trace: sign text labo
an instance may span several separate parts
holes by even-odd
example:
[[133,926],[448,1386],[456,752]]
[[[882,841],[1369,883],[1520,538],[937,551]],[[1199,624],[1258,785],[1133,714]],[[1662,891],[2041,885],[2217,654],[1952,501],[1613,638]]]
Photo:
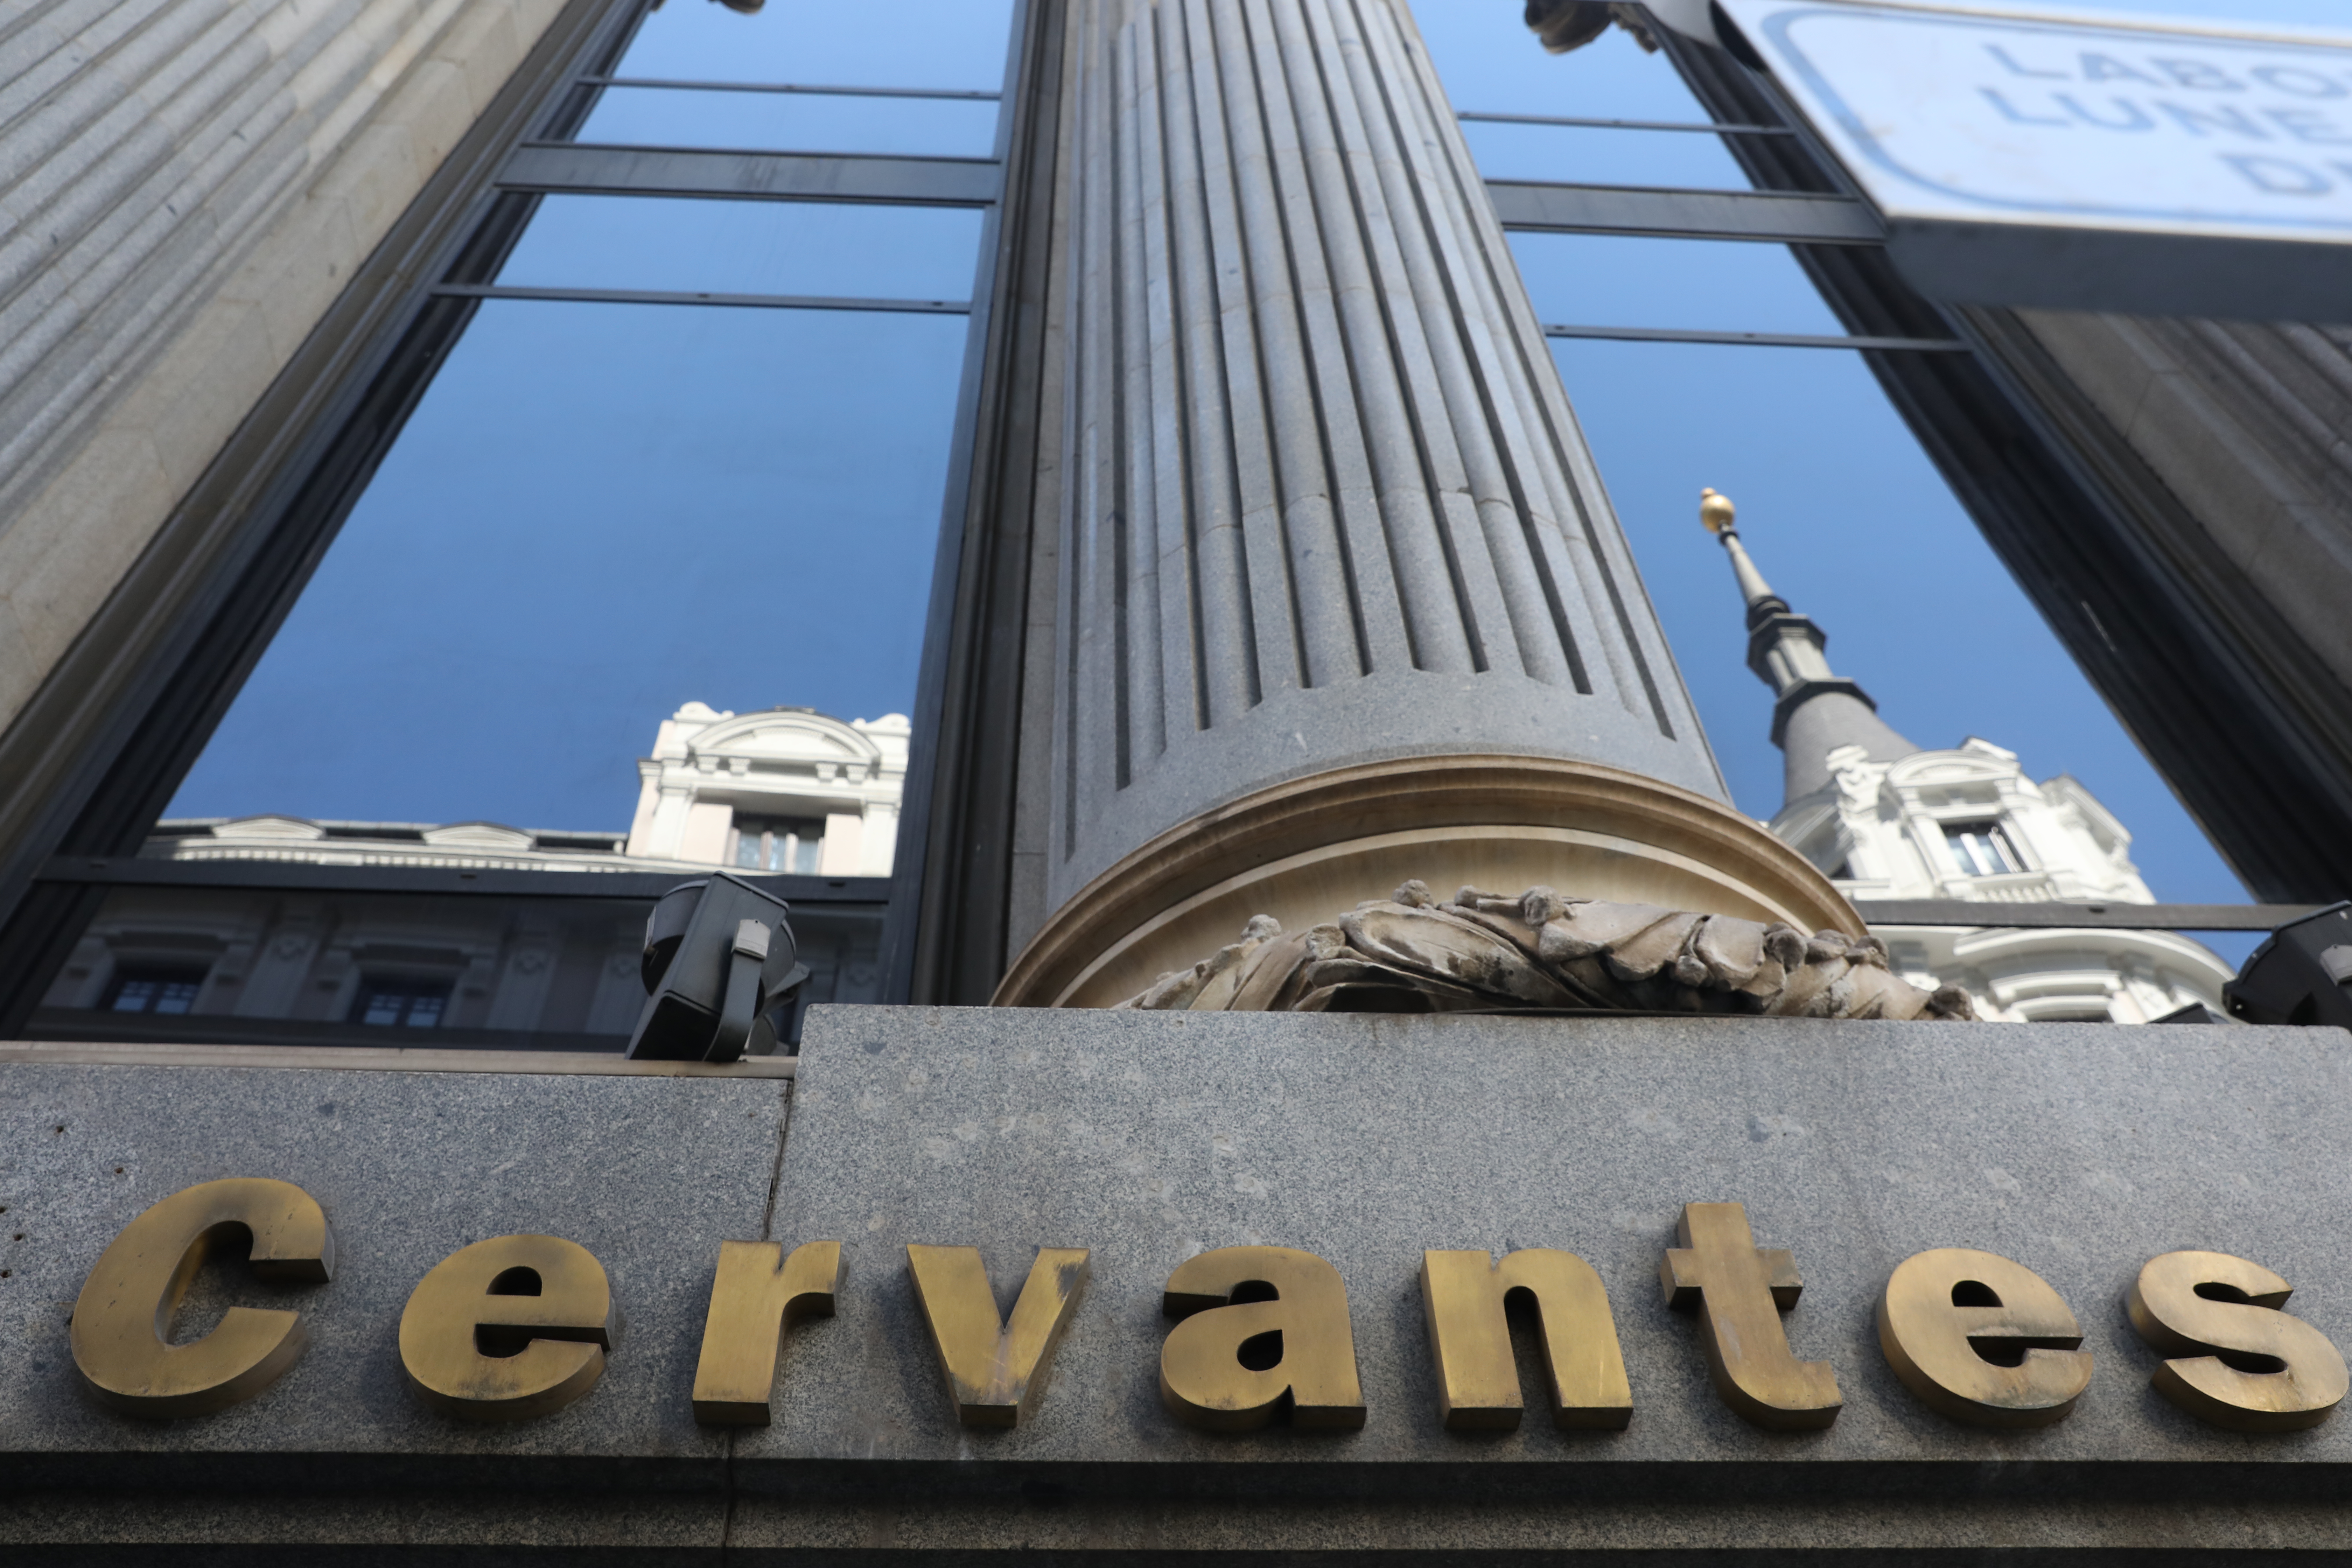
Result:
[[[257,1395],[300,1357],[306,1335],[299,1312],[233,1307],[208,1334],[181,1346],[169,1342],[172,1317],[211,1247],[242,1232],[259,1277],[324,1283],[332,1277],[336,1244],[323,1210],[302,1188],[281,1180],[237,1178],[199,1184],[156,1203],[117,1235],[87,1277],[68,1330],[74,1361],[90,1393],[119,1410],[152,1417],[198,1416]],[[415,1394],[434,1409],[466,1419],[510,1422],[547,1415],[588,1394],[619,1343],[622,1319],[603,1267],[584,1247],[561,1237],[521,1234],[476,1241],[430,1267],[411,1294],[399,1325],[399,1352]],[[1171,1417],[1199,1429],[1244,1431],[1280,1418],[1305,1428],[1360,1428],[1366,1419],[1345,1281],[1330,1262],[1303,1249],[1247,1245],[1187,1258],[1166,1279],[1159,1389]],[[2042,1279],[2011,1259],[1967,1248],[1936,1248],[1900,1263],[1883,1287],[1875,1312],[1881,1351],[1908,1390],[1949,1419],[1997,1428],[2048,1426],[2064,1418],[2089,1384],[2093,1363],[2072,1310]],[[1516,1428],[1523,1405],[1506,1310],[1516,1297],[1534,1306],[1554,1420],[1565,1428],[1623,1429],[1634,1406],[1606,1289],[1591,1266],[1567,1251],[1536,1247],[1496,1259],[1485,1251],[1425,1251],[1419,1279],[1442,1426],[1456,1432]],[[2284,1431],[2317,1425],[2347,1394],[2346,1362],[2320,1331],[2283,1310],[2292,1287],[2262,1265],[2225,1254],[2182,1249],[2147,1261],[2125,1301],[2134,1329],[2164,1357],[2153,1385],[2183,1410],[2234,1431]],[[1700,1315],[1700,1342],[1717,1395],[1745,1420],[1775,1431],[1826,1428],[1843,1406],[1833,1365],[1795,1358],[1780,1322],[1803,1288],[1792,1252],[1757,1247],[1739,1203],[1685,1205],[1677,1241],[1659,1261],[1665,1303]],[[969,1426],[1014,1426],[1044,1398],[1055,1347],[1079,1309],[1090,1266],[1087,1247],[1041,1247],[1009,1317],[1002,1315],[976,1247],[908,1245],[908,1277],[957,1420]],[[782,1337],[796,1321],[835,1314],[844,1268],[841,1243],[720,1242],[690,1398],[697,1419],[713,1425],[767,1425]]]
[[1957,302],[2340,321],[2352,301],[2352,38],[2237,36],[2207,26],[2063,19],[1879,0],[1723,0],[1742,33],[1887,221],[1890,255],[1923,293]]

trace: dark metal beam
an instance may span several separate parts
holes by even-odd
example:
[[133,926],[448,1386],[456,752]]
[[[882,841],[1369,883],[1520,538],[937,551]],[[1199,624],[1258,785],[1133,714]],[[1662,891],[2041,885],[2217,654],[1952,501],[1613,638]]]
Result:
[[813,84],[757,83],[677,79],[601,76],[586,76],[578,79],[583,86],[636,88],[775,94],[948,100],[995,101],[1003,96],[997,90],[845,86]]
[[1546,336],[1554,338],[1859,350],[1891,352],[1968,353],[1970,345],[1961,340],[1948,338],[1879,337],[1836,334],[1803,334],[1675,329],[1548,324],[1541,328]]
[[1685,132],[1726,135],[1790,136],[1795,133],[1787,126],[1780,126],[1584,118],[1479,111],[1461,111],[1455,118],[1464,122],[1514,124],[1549,127],[1618,129],[1648,132]]
[[524,300],[566,302],[636,303],[913,313],[969,314],[970,302],[814,296],[493,285],[440,285],[432,290],[436,295],[457,298]]
[[1881,245],[1885,231],[1864,203],[1841,196],[1675,189],[1654,189],[1513,181],[1490,181],[1486,184],[1499,220],[1507,231],[1589,233],[1826,245]]
[[968,504],[956,545],[938,577],[915,734],[930,737],[908,774],[893,916],[885,948],[886,996],[934,1005],[985,1005],[1009,963],[1008,938],[1031,579],[1032,524],[1053,470],[1040,458],[1045,395],[1060,367],[1047,310],[1056,243],[1051,196],[1058,182],[1068,0],[1026,0],[1022,11],[1021,58],[1003,129],[1007,187],[989,298],[992,329],[982,370],[982,396],[973,418]]
[[548,192],[635,194],[982,206],[997,200],[1002,173],[994,160],[684,150],[536,142],[518,147],[499,178],[504,189]]
[[2267,931],[2319,911],[2328,906],[2294,904],[2141,904],[2123,903],[1991,902],[1954,900],[1855,900],[1854,908],[1871,926],[1921,926],[2020,929],[2156,930],[2221,931]]

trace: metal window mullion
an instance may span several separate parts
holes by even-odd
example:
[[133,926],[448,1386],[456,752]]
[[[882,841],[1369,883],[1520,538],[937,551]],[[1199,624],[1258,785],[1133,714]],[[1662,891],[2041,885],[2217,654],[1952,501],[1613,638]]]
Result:
[[438,296],[476,300],[501,300],[859,311],[892,313],[967,314],[972,307],[968,301],[923,300],[814,295],[808,296],[721,292],[452,283],[436,286],[432,292]]
[[597,88],[611,87],[815,96],[863,97],[945,101],[1000,101],[1002,92],[982,89],[954,89],[813,84],[771,84],[656,78],[634,78],[591,74],[577,79],[576,85]]
[[[999,114],[991,163],[996,184],[984,214],[951,439],[950,468],[942,499],[909,740],[909,763],[902,786],[891,886],[879,947],[880,999],[887,1004],[911,1000],[918,935],[932,848],[935,791],[950,679],[950,650],[957,637],[967,538],[976,522],[971,514],[983,404],[1001,395],[992,334],[998,322],[997,293],[1004,222],[1003,184],[1013,143],[1015,112]],[[1042,0],[1017,0],[1007,40],[1003,91],[1009,101],[1022,88],[1022,63],[1028,54],[1030,29]]]

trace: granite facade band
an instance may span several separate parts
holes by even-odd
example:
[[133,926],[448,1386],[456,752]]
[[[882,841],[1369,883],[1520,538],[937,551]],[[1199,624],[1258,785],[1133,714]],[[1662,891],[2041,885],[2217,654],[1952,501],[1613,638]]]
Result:
[[0,725],[17,712],[418,191],[558,14],[559,0],[48,0],[0,12]]
[[[772,1080],[5,1064],[0,1170],[9,1274],[0,1284],[0,1472],[10,1488],[206,1489],[220,1507],[282,1489],[530,1487],[551,1515],[583,1489],[771,1497],[786,1534],[866,1509],[998,1508],[1012,1499],[1231,1500],[1316,1512],[1345,1502],[1491,1504],[1512,1532],[1579,1498],[1626,1509],[1703,1493],[1719,1506],[1922,1508],[2013,1496],[2031,1510],[2288,1504],[2344,1531],[2352,1425],[2254,1438],[2209,1428],[2158,1398],[2120,1300],[2147,1258],[2189,1247],[2252,1258],[2299,1287],[2290,1309],[2341,1344],[2352,1342],[2352,1180],[2337,1154],[2352,1133],[2352,1042],[2340,1031],[1705,1020],[1221,1016],[832,1007],[814,1012],[778,1164],[787,1086]],[[312,1347],[278,1385],[215,1417],[142,1424],[83,1398],[65,1347],[65,1318],[92,1261],[123,1223],[171,1191],[224,1174],[299,1183],[328,1212],[341,1258],[332,1284],[296,1289]],[[1156,1391],[1162,1283],[1185,1257],[1234,1244],[1295,1246],[1328,1258],[1344,1277],[1370,1418],[1361,1433],[1205,1434],[1175,1425]],[[532,1230],[579,1241],[607,1270],[627,1324],[602,1384],[560,1414],[502,1428],[436,1417],[405,1387],[394,1338],[406,1295],[437,1260],[473,1240]],[[1634,1397],[1626,1432],[1561,1434],[1535,1407],[1517,1433],[1471,1436],[1442,1429],[1415,1281],[1423,1248],[1558,1247],[1589,1259],[1606,1285]],[[2074,1415],[2043,1431],[2003,1433],[1952,1425],[1900,1386],[1877,1347],[1871,1310],[1896,1262],[1943,1245],[1992,1250],[2040,1273],[2074,1309],[2097,1367]],[[1845,1408],[1825,1433],[1769,1434],[1733,1416],[1710,1388],[1693,1319],[1664,1306],[1656,1271],[1683,1203],[1741,1201],[1761,1246],[1792,1248],[1805,1293],[1784,1322],[1795,1354],[1833,1364]],[[1003,1306],[1043,1245],[1090,1247],[1092,1274],[1034,1415],[1009,1433],[957,1426],[906,1275],[906,1242],[979,1246]],[[849,1267],[837,1317],[793,1329],[768,1428],[699,1428],[688,1400],[719,1240],[843,1241]],[[228,1303],[226,1272],[201,1285],[184,1332]]]
[[1510,750],[1612,763],[1721,797],[1721,784],[1470,157],[1408,15],[1385,0],[1088,0],[1072,7],[1076,137],[1067,177],[1069,331],[1057,651],[1051,907],[1152,835],[1265,784],[1376,756]]

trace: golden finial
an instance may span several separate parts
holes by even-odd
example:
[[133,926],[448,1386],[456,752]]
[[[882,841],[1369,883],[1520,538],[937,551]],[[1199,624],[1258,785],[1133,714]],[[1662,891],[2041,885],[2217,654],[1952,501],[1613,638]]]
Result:
[[1732,501],[1711,488],[1702,489],[1701,520],[1710,533],[1719,536],[1733,530],[1735,510]]

